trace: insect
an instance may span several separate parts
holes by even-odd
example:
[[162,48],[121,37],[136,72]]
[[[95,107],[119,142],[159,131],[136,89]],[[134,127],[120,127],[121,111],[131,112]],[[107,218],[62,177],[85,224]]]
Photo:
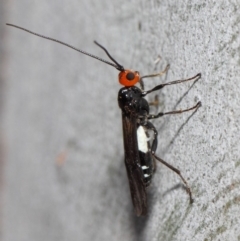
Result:
[[[138,71],[126,69],[115,60],[104,47],[95,41],[93,42],[102,49],[103,49],[112,62],[103,59],[76,48],[70,45],[58,40],[38,34],[24,28],[11,24],[6,25],[20,29],[37,36],[59,43],[114,67],[120,72],[118,77],[120,84],[125,86],[119,90],[118,97],[118,102],[119,106],[122,111],[122,117],[123,135],[125,155],[125,162],[133,205],[137,216],[143,216],[147,214],[147,188],[150,184],[154,173],[157,160],[179,175],[179,176],[185,185],[187,193],[189,194],[190,202],[193,202],[191,190],[187,182],[182,176],[180,171],[157,156],[156,153],[158,138],[157,140],[158,132],[150,120],[171,114],[178,114],[199,108],[202,105],[200,101],[194,106],[190,108],[182,110],[176,110],[168,112],[161,112],[155,115],[149,113],[149,104],[144,97],[153,92],[161,89],[166,86],[182,83],[187,81],[196,80],[202,77],[200,73],[190,78],[168,82],[168,83],[161,84],[147,91],[144,90],[144,86],[143,79],[146,78],[159,76],[165,73],[168,69],[169,65],[160,73],[143,76],[141,78]],[[153,137],[150,142],[149,131],[153,132]],[[134,86],[139,83],[140,87]]]

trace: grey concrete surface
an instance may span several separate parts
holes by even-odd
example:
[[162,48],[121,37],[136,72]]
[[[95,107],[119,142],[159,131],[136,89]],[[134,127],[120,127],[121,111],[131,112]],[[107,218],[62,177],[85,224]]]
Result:
[[[2,240],[2,236],[3,216],[3,212],[2,214],[3,208],[3,204],[4,184],[4,147],[3,128],[2,123],[3,125],[3,119],[4,119],[2,114],[4,106],[5,95],[4,88],[4,81],[6,78],[4,69],[6,65],[5,66],[6,60],[6,51],[5,47],[6,39],[4,34],[5,32],[5,25],[1,24],[0,27],[0,34],[1,38],[0,47],[0,240]],[[3,1],[0,1],[0,22],[4,21],[7,7],[6,6]]]
[[[59,1],[13,0],[7,2],[5,22],[13,23],[37,32],[66,42],[94,54],[106,58],[102,50],[93,44],[93,40],[99,40],[124,67],[139,70],[143,75],[159,71],[168,63],[172,64],[168,74],[160,78],[148,79],[145,83],[147,89],[163,82],[189,77],[201,72],[203,77],[197,82],[170,86],[158,92],[160,101],[159,112],[190,107],[201,99],[203,105],[197,112],[165,117],[153,122],[159,132],[158,155],[182,171],[192,189],[195,202],[189,206],[188,197],[177,175],[159,163],[149,194],[149,215],[143,219],[134,216],[123,159],[124,155],[122,141],[121,114],[117,104],[117,93],[120,87],[117,78],[118,72],[113,68],[58,44],[34,36],[6,26],[5,32],[7,57],[4,61],[5,81],[2,130],[6,154],[4,172],[2,241],[47,241],[126,240],[141,241],[150,240],[179,241],[240,240],[240,155],[239,146],[240,126],[239,90],[240,62],[239,57],[240,43],[239,1],[169,1],[163,0],[137,1],[83,0]],[[147,99],[154,100],[154,93]]]

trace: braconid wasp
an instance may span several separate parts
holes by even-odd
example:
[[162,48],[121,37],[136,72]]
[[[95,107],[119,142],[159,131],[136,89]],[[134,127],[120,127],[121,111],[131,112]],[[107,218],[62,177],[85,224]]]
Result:
[[[122,111],[122,117],[123,135],[125,155],[125,162],[129,183],[132,200],[135,210],[136,216],[143,216],[147,214],[147,197],[146,188],[150,185],[152,177],[154,173],[156,165],[156,160],[160,161],[163,164],[179,175],[185,185],[191,203],[193,202],[191,190],[187,182],[182,176],[180,171],[157,156],[156,153],[158,138],[157,140],[158,133],[155,127],[149,120],[172,114],[178,114],[199,108],[202,105],[200,101],[194,106],[190,108],[182,110],[176,110],[168,112],[161,112],[155,115],[149,113],[149,104],[144,97],[153,92],[161,89],[166,86],[177,84],[193,80],[197,80],[201,77],[200,73],[190,78],[168,82],[157,86],[147,91],[144,90],[143,78],[146,78],[159,76],[165,73],[168,69],[169,65],[160,73],[148,75],[140,77],[139,72],[126,69],[115,60],[104,47],[95,41],[93,42],[103,50],[112,61],[110,62],[81,50],[74,47],[61,41],[35,33],[24,28],[11,24],[7,24],[7,25],[20,29],[37,36],[59,43],[114,67],[120,71],[119,76],[119,81],[124,87],[119,90],[118,97],[118,104]],[[153,136],[152,141],[149,140],[149,131],[153,131]],[[140,87],[134,86],[139,83]]]

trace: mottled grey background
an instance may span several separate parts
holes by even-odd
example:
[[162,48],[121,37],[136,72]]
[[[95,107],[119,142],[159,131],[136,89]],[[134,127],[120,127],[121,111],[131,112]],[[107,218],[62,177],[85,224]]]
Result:
[[[179,241],[240,240],[240,153],[239,149],[240,125],[239,91],[240,87],[240,38],[239,1],[175,1],[159,0],[123,1],[63,0],[59,1],[14,0],[1,2],[1,106],[1,191],[0,221],[1,241],[55,241],[118,240],[141,241],[150,240]],[[123,159],[121,116],[117,103],[117,93],[120,87],[117,78],[118,72],[113,68],[58,44],[30,35],[25,32],[4,26],[7,21],[66,42],[96,55],[106,58],[102,50],[93,44],[93,40],[97,40],[105,46],[119,62],[127,68],[138,70],[143,74],[154,73],[163,69],[168,62],[172,65],[166,77],[145,80],[147,89],[163,82],[189,77],[201,72],[203,78],[196,83],[187,83],[168,87],[158,92],[160,100],[159,110],[167,111],[189,107],[201,100],[203,105],[195,114],[189,113],[167,117],[153,121],[159,133],[158,155],[181,170],[192,189],[195,200],[193,206],[189,205],[188,198],[177,175],[159,163],[149,194],[149,215],[145,218],[136,218],[133,212]],[[154,99],[154,93],[148,99]]]

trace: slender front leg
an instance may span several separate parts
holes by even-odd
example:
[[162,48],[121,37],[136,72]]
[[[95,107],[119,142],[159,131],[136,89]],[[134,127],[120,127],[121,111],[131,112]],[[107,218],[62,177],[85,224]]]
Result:
[[152,92],[163,88],[165,86],[170,85],[177,84],[188,81],[196,79],[197,81],[200,77],[201,79],[201,73],[197,74],[196,76],[186,79],[173,81],[163,84],[158,85],[152,89],[148,91],[143,91],[142,94],[143,97]]
[[144,84],[143,79],[146,78],[155,77],[160,76],[166,73],[168,70],[170,66],[169,64],[168,64],[163,71],[160,72],[155,74],[146,75],[141,77],[139,81],[140,86],[143,91],[144,89]]
[[156,115],[151,115],[151,114],[146,117],[149,119],[153,119],[161,117],[165,115],[172,114],[180,114],[184,112],[190,111],[198,108],[201,106],[201,102],[199,101],[196,105],[190,108],[182,110],[179,110],[167,112],[161,112]]
[[181,174],[180,170],[179,170],[166,162],[160,158],[158,157],[154,154],[153,155],[154,157],[163,164],[176,173],[182,180],[186,187],[187,193],[189,194],[190,202],[191,203],[193,203],[192,193],[190,188],[187,182],[183,177]]

